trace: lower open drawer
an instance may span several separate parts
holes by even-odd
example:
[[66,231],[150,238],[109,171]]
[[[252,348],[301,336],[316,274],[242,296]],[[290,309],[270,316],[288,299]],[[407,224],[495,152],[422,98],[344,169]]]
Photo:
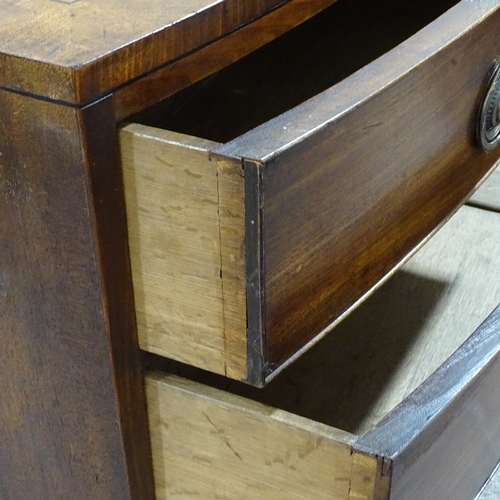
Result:
[[472,500],[500,460],[500,308],[494,309],[500,301],[500,214],[464,206],[442,230],[387,283],[341,325],[262,390],[190,367],[163,360],[146,377],[157,499],[268,499],[353,500],[357,499]]

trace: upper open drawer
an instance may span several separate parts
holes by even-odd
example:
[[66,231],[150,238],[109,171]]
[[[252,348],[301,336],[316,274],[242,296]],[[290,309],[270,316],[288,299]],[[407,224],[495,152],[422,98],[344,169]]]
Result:
[[496,162],[498,153],[484,153],[476,138],[476,121],[500,48],[500,1],[420,1],[410,2],[341,0],[315,18],[225,70],[136,117],[138,122],[123,127],[120,133],[125,182],[131,256],[141,348],[255,385],[262,385],[331,328],[410,256],[461,205]]
[[337,328],[264,388],[256,388],[161,358],[155,372],[145,374],[157,499],[259,500],[473,500],[500,459],[500,421],[498,414],[500,399],[500,279],[500,214],[464,206],[435,238]]

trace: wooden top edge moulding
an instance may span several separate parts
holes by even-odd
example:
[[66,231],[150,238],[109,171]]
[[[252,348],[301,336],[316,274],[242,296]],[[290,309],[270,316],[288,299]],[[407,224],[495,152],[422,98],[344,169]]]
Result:
[[33,0],[10,1],[2,0],[0,4],[0,86],[9,89],[75,105],[82,105],[156,69],[210,44],[278,7],[288,4],[290,0],[199,0],[177,1],[152,0],[146,4],[138,0],[114,0],[105,2],[97,0],[55,0],[51,1]]

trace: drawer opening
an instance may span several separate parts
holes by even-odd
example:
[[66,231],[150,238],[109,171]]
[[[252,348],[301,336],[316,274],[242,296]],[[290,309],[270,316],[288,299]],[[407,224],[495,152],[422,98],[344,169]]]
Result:
[[338,83],[361,68],[398,45],[456,4],[458,0],[438,0],[431,2],[423,0],[381,0],[369,2],[361,0],[338,0],[336,3],[311,19],[241,60],[129,119],[131,121],[207,139],[221,143],[225,143],[283,113]]
[[[437,313],[453,285],[444,279],[434,278],[415,272],[401,270],[331,332],[263,388],[257,388],[182,364],[171,361],[157,361],[158,366],[169,372],[264,404],[282,410],[358,435],[364,435],[423,381],[460,346],[470,332],[466,330],[441,339],[437,329],[432,332],[436,337],[427,338],[426,323]],[[434,344],[440,344],[439,353],[431,352]]]
[[[193,498],[235,498],[244,487],[247,499],[321,498],[410,499],[404,492],[408,485],[400,474],[412,474],[421,456],[431,461],[437,446],[436,470],[424,470],[431,478],[425,485],[426,491],[440,491],[444,483],[448,489],[456,476],[456,468],[447,469],[441,462],[454,461],[446,447],[464,449],[462,416],[470,410],[478,419],[465,418],[465,430],[473,436],[469,449],[482,456],[485,452],[482,440],[489,444],[492,434],[480,432],[481,427],[497,422],[497,400],[490,402],[491,387],[498,387],[494,374],[481,399],[469,400],[467,385],[498,354],[500,345],[499,310],[491,314],[500,300],[500,285],[495,275],[500,267],[498,247],[499,215],[464,206],[437,236],[398,273],[359,308],[341,325],[263,389],[258,389],[184,365],[155,359],[146,375],[156,481],[159,498],[170,498],[188,485]],[[383,440],[380,450],[367,447],[374,430],[388,425],[394,425],[387,439],[398,443],[415,439],[417,451],[410,460],[391,454]],[[468,483],[461,499],[472,499],[486,477],[476,478],[477,470],[473,465],[472,486]],[[483,472],[491,473],[498,456],[494,449]],[[421,410],[411,405],[430,397],[429,409]],[[496,327],[478,327],[490,313]],[[458,425],[455,435],[441,430]],[[438,422],[438,431],[429,430],[426,426]],[[451,412],[444,418],[439,417],[439,411]]]

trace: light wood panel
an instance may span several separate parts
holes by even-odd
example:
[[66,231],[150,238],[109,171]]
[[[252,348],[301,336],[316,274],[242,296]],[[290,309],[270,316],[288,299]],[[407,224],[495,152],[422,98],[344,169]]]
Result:
[[379,462],[376,457],[361,453],[357,450],[353,450],[352,455],[351,483],[348,500],[376,500],[375,496],[377,489],[378,479],[380,475],[379,466]]
[[120,134],[128,219],[131,260],[140,344],[143,349],[221,374],[229,373],[233,378],[246,379],[246,306],[245,301],[243,204],[241,167],[209,160],[209,150],[216,144],[206,140],[132,124],[123,128]]
[[[232,395],[172,376],[152,372],[146,379],[149,414],[153,447],[153,457],[158,500],[185,500],[202,498],[208,500],[233,500],[237,498],[248,500],[345,500],[349,499],[350,477],[352,464],[351,447],[353,436],[301,418]],[[359,471],[360,475],[370,477],[373,471],[369,463],[366,471]],[[358,463],[358,467],[364,468],[364,464]]]
[[224,333],[218,212],[217,175],[216,168],[208,162],[208,150],[213,144],[204,140],[150,129],[139,125],[130,125],[121,130],[121,151],[126,195],[129,239],[140,345],[143,349],[201,367],[220,374],[225,374]]

